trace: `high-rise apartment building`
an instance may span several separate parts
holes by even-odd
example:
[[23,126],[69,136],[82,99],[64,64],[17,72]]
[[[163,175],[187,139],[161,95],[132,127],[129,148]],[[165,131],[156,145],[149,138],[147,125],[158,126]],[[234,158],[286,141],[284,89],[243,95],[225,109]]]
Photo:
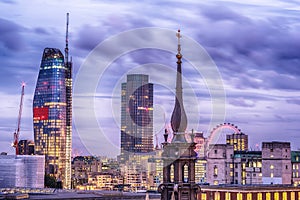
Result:
[[121,150],[120,161],[123,162],[127,160],[130,154],[134,154],[147,153],[153,151],[153,84],[149,83],[149,79],[148,75],[138,74],[131,74],[127,76],[127,83],[122,83],[121,98]]
[[38,155],[45,155],[45,173],[54,176],[58,181],[61,180],[64,188],[70,188],[71,184],[71,140],[72,126],[71,122],[72,104],[72,83],[71,79],[72,64],[67,61],[69,60],[64,61],[64,57],[59,49],[51,48],[45,48],[43,54],[41,63],[33,101],[33,121],[34,131],[35,153]]

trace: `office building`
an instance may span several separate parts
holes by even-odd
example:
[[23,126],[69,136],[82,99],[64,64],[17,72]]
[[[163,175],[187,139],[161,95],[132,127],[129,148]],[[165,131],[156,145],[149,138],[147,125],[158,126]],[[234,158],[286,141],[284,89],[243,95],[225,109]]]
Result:
[[45,160],[44,156],[30,155],[0,155],[0,188],[13,188],[17,187],[38,188],[44,188],[44,180]]
[[237,132],[239,133],[235,133],[226,135],[226,144],[233,145],[234,149],[234,151],[247,151],[248,149],[248,135],[245,134],[241,132]]
[[57,181],[62,181],[63,187],[66,188],[71,188],[71,108],[71,90],[72,86],[71,79],[71,65],[68,61],[65,63],[63,55],[59,49],[51,48],[45,48],[43,54],[33,100],[33,121],[34,131],[35,153],[38,155],[45,155],[45,172],[50,175],[56,178]]
[[129,156],[134,154],[147,153],[153,151],[153,84],[149,83],[149,79],[148,75],[138,74],[131,74],[127,76],[127,83],[122,83],[121,100],[121,154],[119,159],[122,163],[128,160]]

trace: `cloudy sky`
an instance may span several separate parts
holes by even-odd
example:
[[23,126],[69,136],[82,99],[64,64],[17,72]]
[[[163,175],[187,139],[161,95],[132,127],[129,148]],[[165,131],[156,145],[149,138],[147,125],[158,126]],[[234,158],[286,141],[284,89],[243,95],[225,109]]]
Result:
[[[250,0],[245,3],[235,0],[220,1],[210,0],[166,1],[106,1],[90,0],[40,1],[2,0],[0,4],[0,61],[1,65],[0,78],[0,151],[14,153],[11,144],[16,126],[22,81],[26,82],[24,109],[22,117],[21,139],[33,139],[32,120],[32,100],[43,50],[46,46],[64,50],[66,13],[70,12],[69,43],[74,69],[74,116],[73,154],[92,154],[114,156],[119,153],[120,99],[120,84],[125,81],[127,73],[140,73],[149,74],[151,82],[155,84],[154,113],[154,132],[160,140],[163,128],[168,125],[174,102],[175,75],[177,42],[175,34],[180,27],[182,35],[182,43],[185,108],[189,119],[188,130],[203,131],[207,137],[211,129],[219,123],[228,122],[235,124],[245,133],[249,135],[249,144],[252,149],[263,141],[291,141],[293,150],[300,148],[300,83],[300,36],[300,5],[299,1],[267,0]],[[91,127],[89,118],[95,118],[97,123]]]

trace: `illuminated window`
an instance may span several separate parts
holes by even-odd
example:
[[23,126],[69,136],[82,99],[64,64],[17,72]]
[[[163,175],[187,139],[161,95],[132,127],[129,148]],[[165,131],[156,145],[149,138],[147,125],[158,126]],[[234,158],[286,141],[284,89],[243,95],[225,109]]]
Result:
[[260,168],[262,167],[262,163],[261,162],[257,162],[257,167]]
[[214,185],[218,185],[218,181],[216,179],[214,182]]
[[257,193],[257,200],[263,200],[262,195],[263,197],[262,193]]
[[237,200],[243,200],[243,194],[242,193],[238,193],[237,196]]
[[290,200],[295,200],[295,192],[291,192],[290,195]]
[[207,193],[202,193],[201,196],[201,200],[206,200],[207,199],[206,194]]
[[287,192],[283,192],[282,195],[282,200],[287,200]]
[[249,193],[247,195],[247,200],[252,200],[252,195],[253,194]]
[[280,193],[276,192],[274,194],[274,200],[279,200],[279,194]]
[[225,194],[225,199],[227,200],[231,200],[231,193],[227,192]]
[[270,169],[274,169],[274,165],[270,165]]
[[215,192],[215,196],[214,200],[220,200],[220,193],[219,192]]
[[271,195],[268,191],[268,193],[266,193],[266,200],[271,200]]
[[273,178],[274,176],[273,172],[272,174],[271,172],[270,177]]
[[214,165],[214,176],[217,176],[218,174],[218,169],[216,165]]
[[183,179],[184,182],[188,182],[188,170],[189,172],[188,166],[186,163],[183,168],[183,172],[184,178],[183,176],[184,181]]
[[174,182],[174,165],[171,165],[170,168],[170,181],[173,182]]

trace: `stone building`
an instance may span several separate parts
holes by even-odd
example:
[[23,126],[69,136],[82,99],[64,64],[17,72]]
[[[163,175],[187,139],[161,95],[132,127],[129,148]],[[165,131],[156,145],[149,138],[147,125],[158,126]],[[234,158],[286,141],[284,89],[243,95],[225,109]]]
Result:
[[291,177],[292,179],[292,173],[291,154],[291,150],[290,143],[288,142],[278,142],[274,141],[272,142],[263,142],[262,145],[262,183],[265,184],[291,184],[292,182]]
[[299,185],[300,183],[300,151],[292,151],[291,154],[292,171],[292,184],[297,185]]
[[220,144],[210,145],[210,151],[208,152],[207,163],[207,182],[212,185],[227,184],[233,183],[233,178],[234,168],[232,167],[234,163],[233,156],[234,156],[233,145]]
[[240,184],[244,185],[249,184],[299,184],[299,167],[300,163],[299,160],[300,152],[291,152],[290,146],[290,142],[262,142],[262,151],[233,151],[233,145],[217,144],[211,147],[207,159],[207,182],[212,185],[225,184]]
[[262,184],[262,156],[261,151],[235,151],[234,154],[234,164],[229,166],[233,169],[232,172],[232,179],[234,184],[241,184],[245,185],[252,184]]

